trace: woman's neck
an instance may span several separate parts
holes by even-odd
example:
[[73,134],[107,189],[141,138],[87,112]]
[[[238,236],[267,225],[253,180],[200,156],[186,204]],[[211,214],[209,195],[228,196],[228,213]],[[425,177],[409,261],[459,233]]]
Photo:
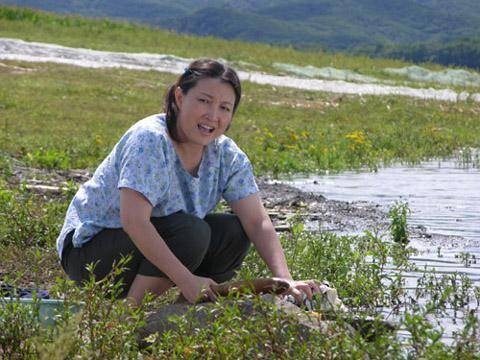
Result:
[[192,144],[179,142],[172,140],[173,145],[176,152],[185,170],[193,176],[197,176],[198,171],[202,158],[205,146],[196,144]]

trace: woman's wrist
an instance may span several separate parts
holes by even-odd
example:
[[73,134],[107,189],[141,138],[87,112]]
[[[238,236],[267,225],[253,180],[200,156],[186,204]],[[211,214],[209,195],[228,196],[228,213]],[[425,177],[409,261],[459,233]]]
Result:
[[193,279],[194,276],[186,267],[180,271],[176,271],[170,278],[176,285],[178,288],[182,288],[185,286],[189,286],[191,283]]
[[273,276],[279,278],[287,280],[289,280],[293,281],[293,279],[291,275],[288,270],[284,270],[280,271],[272,271]]

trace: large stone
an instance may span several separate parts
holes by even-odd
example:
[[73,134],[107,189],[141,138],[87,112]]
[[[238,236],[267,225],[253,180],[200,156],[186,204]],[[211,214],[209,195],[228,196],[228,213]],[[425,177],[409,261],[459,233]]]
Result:
[[[319,332],[325,334],[332,333],[332,320],[323,320],[320,314],[313,312],[306,312],[294,304],[278,296],[270,294],[261,295],[261,299],[249,297],[239,300],[225,300],[223,306],[237,306],[242,317],[246,319],[252,316],[259,315],[260,311],[258,304],[265,300],[269,304],[273,304],[279,316],[289,320],[289,324],[293,324],[296,336],[298,341],[307,341],[313,336]],[[139,330],[139,337],[141,345],[146,346],[147,344],[144,339],[156,333],[158,334],[157,338],[160,338],[163,333],[170,330],[174,331],[178,330],[178,326],[176,322],[171,320],[173,316],[191,316],[192,321],[197,328],[206,328],[222,314],[218,309],[218,305],[213,303],[204,303],[192,305],[185,303],[176,303],[163,306],[147,314],[146,325]],[[344,325],[348,333],[353,334],[354,330],[350,326]],[[263,308],[272,308],[268,306]]]

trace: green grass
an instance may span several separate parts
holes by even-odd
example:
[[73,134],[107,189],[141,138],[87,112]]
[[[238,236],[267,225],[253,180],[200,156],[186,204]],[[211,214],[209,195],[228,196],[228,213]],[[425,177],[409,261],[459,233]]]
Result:
[[[229,133],[249,155],[257,173],[278,175],[305,172],[337,171],[367,167],[372,169],[395,161],[416,162],[430,158],[449,156],[462,147],[480,147],[480,124],[476,119],[480,111],[480,104],[463,102],[457,103],[418,100],[406,97],[344,96],[259,85],[244,82],[244,96]],[[0,126],[2,130],[0,150],[33,166],[56,169],[83,168],[93,169],[100,163],[127,128],[140,119],[150,114],[161,112],[163,96],[166,86],[175,80],[173,75],[151,72],[87,69],[59,65],[5,62],[11,65],[24,67],[34,71],[14,74],[6,68],[0,74]]]
[[[148,357],[150,353],[138,349],[134,337],[135,329],[142,324],[142,314],[102,295],[115,284],[90,284],[82,292],[66,281],[55,252],[55,241],[67,207],[78,184],[71,183],[65,192],[55,197],[31,193],[14,181],[15,165],[49,169],[44,176],[73,168],[95,169],[129,126],[145,116],[160,112],[164,90],[175,78],[169,74],[111,69],[86,69],[60,65],[4,61],[0,73],[0,268],[4,281],[50,289],[54,296],[87,303],[87,309],[78,319],[68,312],[61,317],[58,333],[32,325],[32,313],[15,305],[0,308],[0,355],[14,358],[37,358],[41,355],[52,358],[78,357],[89,358]],[[254,340],[266,345],[258,351],[265,357],[288,357],[292,352],[303,358],[342,357],[400,358],[407,353],[416,358],[473,358],[478,351],[478,318],[471,318],[462,301],[468,297],[480,307],[480,292],[466,278],[456,274],[440,277],[423,274],[416,296],[429,298],[425,306],[409,300],[399,276],[392,276],[385,272],[386,260],[390,259],[405,272],[410,268],[406,260],[412,249],[391,243],[369,232],[360,237],[342,237],[329,234],[316,235],[303,231],[302,223],[292,223],[292,231],[281,238],[294,277],[327,279],[338,288],[341,298],[359,315],[374,314],[376,305],[404,307],[407,314],[401,325],[415,335],[403,345],[398,338],[386,334],[369,343],[360,337],[349,338],[341,324],[327,337],[319,334],[312,346],[281,340],[295,335],[288,320],[279,318],[264,304],[264,315],[240,322],[233,308],[227,311],[207,329],[198,329],[195,336],[187,332],[188,319],[178,319],[180,330],[166,335],[162,342],[154,342],[150,350],[154,357],[216,358],[219,354],[229,354],[233,358],[251,353]],[[426,101],[403,97],[345,96],[244,83],[244,97],[229,134],[250,156],[257,174],[283,175],[301,172],[318,172],[377,167],[399,161],[413,163],[426,159],[454,155],[458,149],[465,148],[460,160],[469,160],[469,148],[480,148],[480,103]],[[382,66],[380,62],[360,58],[297,52],[265,46],[180,36],[133,25],[0,9],[0,35],[110,50],[153,51],[191,57],[208,55],[260,63],[266,70],[272,60],[305,63],[356,68],[365,71]],[[427,317],[444,313],[448,307],[456,309],[469,320],[450,347],[438,341],[439,332],[428,324]],[[269,274],[263,263],[253,251],[238,277],[255,277]],[[133,318],[131,323],[120,322],[123,313]],[[32,70],[18,72],[13,66]],[[367,261],[368,254],[375,262]]]

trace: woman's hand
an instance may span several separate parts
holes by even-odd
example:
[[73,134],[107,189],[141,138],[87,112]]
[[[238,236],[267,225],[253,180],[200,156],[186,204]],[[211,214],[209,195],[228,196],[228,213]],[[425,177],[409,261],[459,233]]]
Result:
[[302,295],[302,291],[305,294],[308,300],[312,300],[313,294],[321,294],[319,283],[315,280],[308,280],[300,281],[290,280],[284,279],[289,283],[290,287],[283,295],[291,295],[294,297],[298,304],[302,304],[304,300]]
[[182,293],[188,302],[192,303],[200,302],[206,300],[215,301],[216,297],[214,292],[211,287],[213,285],[218,285],[215,281],[209,278],[193,275],[188,282],[179,286]]

